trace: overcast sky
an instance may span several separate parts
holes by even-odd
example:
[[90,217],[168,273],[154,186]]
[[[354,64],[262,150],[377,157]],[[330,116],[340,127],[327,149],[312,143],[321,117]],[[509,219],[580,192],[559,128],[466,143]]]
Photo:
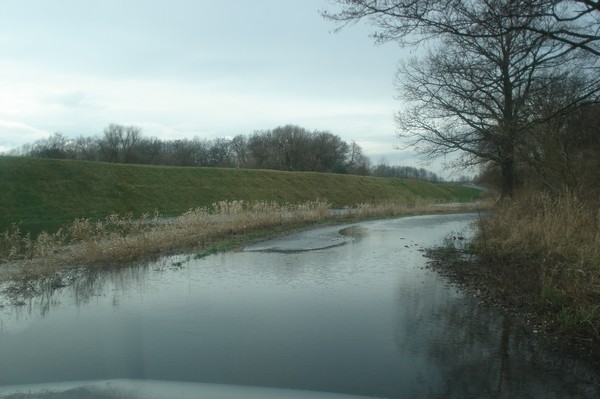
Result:
[[356,140],[375,163],[383,157],[391,164],[418,165],[414,153],[393,149],[402,142],[396,139],[393,114],[400,106],[393,84],[397,63],[410,54],[392,43],[377,47],[368,36],[372,28],[366,25],[354,25],[334,34],[335,25],[320,16],[319,11],[333,8],[326,0],[232,0],[224,1],[192,0],[1,0],[0,10],[0,151],[6,151],[58,131],[69,137],[102,135],[103,129],[110,123],[141,126],[145,136],[155,136],[163,139],[231,137],[294,123],[310,130],[328,130],[347,141]]

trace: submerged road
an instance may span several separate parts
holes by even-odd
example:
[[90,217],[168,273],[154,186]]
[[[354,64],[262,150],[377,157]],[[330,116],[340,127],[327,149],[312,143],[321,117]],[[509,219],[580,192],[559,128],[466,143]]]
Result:
[[324,397],[325,393],[390,398],[566,398],[598,398],[600,393],[585,365],[543,349],[534,339],[512,324],[510,317],[496,310],[483,307],[445,279],[427,268],[422,249],[441,244],[448,234],[469,235],[469,226],[478,216],[473,214],[408,217],[320,228],[249,246],[244,251],[218,254],[199,259],[184,255],[160,259],[145,266],[105,272],[46,296],[32,299],[26,306],[0,308],[0,397],[31,398],[25,393],[47,388],[47,394],[83,395],[83,385],[96,387],[89,397],[140,397],[149,386],[190,395],[203,391],[206,397],[222,397],[208,391],[251,396],[266,387],[264,393],[293,392],[301,397]]

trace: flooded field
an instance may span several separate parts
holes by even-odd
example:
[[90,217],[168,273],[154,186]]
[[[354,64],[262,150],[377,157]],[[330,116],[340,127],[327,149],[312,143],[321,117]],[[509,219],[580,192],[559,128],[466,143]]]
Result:
[[162,259],[146,266],[105,273],[15,306],[8,297],[0,299],[0,397],[30,397],[24,393],[72,392],[72,397],[136,397],[134,392],[176,392],[182,397],[193,397],[225,389],[233,397],[292,397],[292,392],[310,398],[313,392],[395,398],[530,398],[596,398],[600,393],[591,381],[595,375],[575,360],[563,359],[541,348],[534,339],[497,310],[484,308],[428,268],[421,249],[440,244],[448,234],[464,233],[478,215],[462,214],[412,217],[322,228],[247,247],[244,251],[220,254],[198,259],[182,255]]

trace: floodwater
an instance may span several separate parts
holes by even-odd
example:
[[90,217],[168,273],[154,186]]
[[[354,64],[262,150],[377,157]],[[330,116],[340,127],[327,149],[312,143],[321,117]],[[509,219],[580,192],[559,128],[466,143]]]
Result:
[[516,327],[497,310],[484,308],[427,267],[421,248],[439,245],[448,234],[464,234],[478,215],[460,214],[412,217],[322,228],[251,246],[243,251],[219,254],[200,259],[183,256],[165,258],[146,266],[104,273],[16,307],[0,296],[0,393],[0,397],[31,397],[45,391],[46,397],[172,397],[345,397],[326,393],[393,398],[600,398],[593,373],[575,360],[561,358],[537,345],[535,337]]

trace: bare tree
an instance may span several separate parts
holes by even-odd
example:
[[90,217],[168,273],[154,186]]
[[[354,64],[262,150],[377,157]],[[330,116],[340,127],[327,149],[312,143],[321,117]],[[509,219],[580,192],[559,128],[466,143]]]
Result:
[[402,99],[411,104],[396,115],[399,134],[431,159],[456,151],[462,154],[459,165],[465,166],[483,162],[494,162],[502,172],[502,192],[504,196],[512,196],[515,181],[515,155],[519,147],[527,144],[526,137],[533,127],[544,122],[530,113],[532,97],[557,81],[568,77],[572,70],[577,70],[588,78],[581,92],[555,110],[554,115],[564,115],[588,101],[593,101],[599,88],[599,82],[593,71],[595,60],[585,56],[574,47],[538,33],[536,29],[551,30],[558,24],[546,11],[540,2],[521,0],[475,0],[471,1],[439,0],[410,1],[402,0],[339,0],[342,10],[336,14],[325,13],[326,17],[344,25],[367,17],[379,30],[373,36],[379,41],[394,40],[406,45],[429,41],[433,49],[423,59],[404,64],[399,71],[398,80]]
[[67,139],[62,133],[56,132],[46,138],[38,140],[34,143],[30,152],[31,156],[43,158],[65,159],[70,157],[73,150],[72,140]]
[[134,161],[134,148],[141,138],[141,128],[132,125],[130,126],[125,126],[117,124],[111,124],[104,129],[104,138],[99,142],[100,148],[104,161],[113,162],[130,163]]
[[326,172],[347,173],[345,166],[349,145],[338,136],[326,131],[318,131],[313,133],[313,138],[309,154],[312,156],[312,166],[311,170],[319,172]]
[[113,162],[119,162],[119,152],[121,140],[122,136],[123,136],[124,126],[116,124],[111,124],[104,129],[104,138],[100,142],[100,149],[102,156],[102,161]]
[[207,166],[216,167],[230,167],[232,166],[230,146],[230,141],[223,138],[217,138],[209,141],[208,145],[207,162]]
[[74,142],[74,155],[76,159],[90,161],[97,161],[99,158],[99,150],[100,148],[98,139],[93,137],[87,137],[81,136],[76,138]]
[[209,145],[207,141],[195,137],[193,140],[185,139],[179,139],[172,141],[163,143],[162,146],[164,149],[164,158],[163,163],[176,166],[208,166],[209,162]]
[[248,143],[249,159],[248,166],[252,168],[265,169],[276,169],[276,163],[273,159],[274,151],[272,148],[272,135],[270,131],[255,131],[248,139]]
[[149,138],[141,138],[139,142],[136,145],[136,162],[143,164],[160,164],[166,162],[165,155],[166,143],[155,137],[151,137]]
[[131,125],[123,128],[123,133],[120,140],[122,157],[120,161],[124,163],[132,163],[135,157],[134,150],[136,144],[140,141],[142,133],[142,128],[135,126]]
[[236,136],[231,140],[230,145],[231,152],[232,156],[232,161],[235,167],[239,168],[243,168],[248,166],[248,161],[249,156],[248,151],[248,145],[246,136],[240,134]]
[[291,171],[294,170],[310,170],[311,166],[308,152],[309,144],[311,140],[311,135],[309,131],[301,127],[294,125],[285,125],[273,129],[272,133],[279,165],[278,169]]
[[519,27],[519,29],[526,29],[548,38],[588,52],[596,56],[600,56],[600,1],[594,0],[531,0],[532,3],[536,4],[535,11],[530,16],[536,18],[547,18],[555,23],[546,26],[532,25],[524,25]]
[[363,175],[368,175],[370,167],[370,162],[369,158],[365,156],[361,148],[355,141],[351,141],[348,147],[347,161],[346,166],[348,173],[352,174]]

